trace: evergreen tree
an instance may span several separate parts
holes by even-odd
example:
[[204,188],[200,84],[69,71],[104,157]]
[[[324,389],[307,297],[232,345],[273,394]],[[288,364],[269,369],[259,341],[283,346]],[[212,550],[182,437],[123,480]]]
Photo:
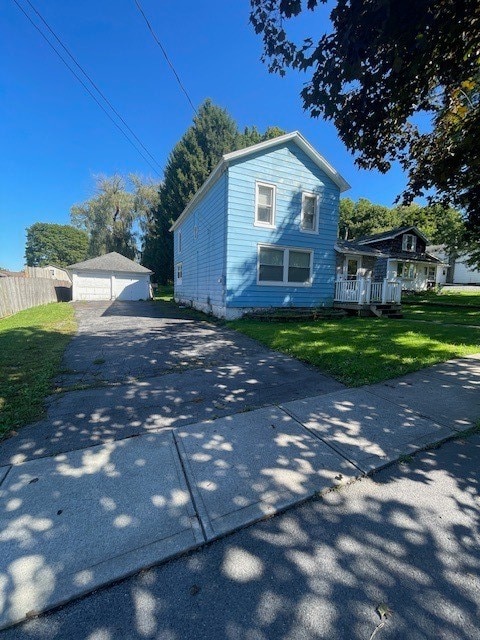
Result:
[[162,284],[173,278],[173,235],[169,230],[171,225],[180,215],[192,197],[205,181],[224,154],[259,142],[285,132],[275,127],[267,129],[263,135],[254,127],[246,127],[242,134],[238,130],[237,125],[226,110],[213,104],[211,100],[206,100],[200,107],[192,125],[173,149],[168,159],[164,174],[164,180],[160,188],[158,205],[151,211],[144,235],[143,242],[142,264],[154,271],[155,279]]

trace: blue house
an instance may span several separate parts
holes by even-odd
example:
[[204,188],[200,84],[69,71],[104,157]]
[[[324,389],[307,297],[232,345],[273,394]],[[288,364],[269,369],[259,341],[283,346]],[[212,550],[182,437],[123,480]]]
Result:
[[313,307],[333,305],[336,267],[335,247],[339,213],[339,195],[350,186],[333,167],[296,131],[225,155],[173,225],[175,274],[174,295],[176,301],[223,318],[232,319],[254,310],[284,307]]

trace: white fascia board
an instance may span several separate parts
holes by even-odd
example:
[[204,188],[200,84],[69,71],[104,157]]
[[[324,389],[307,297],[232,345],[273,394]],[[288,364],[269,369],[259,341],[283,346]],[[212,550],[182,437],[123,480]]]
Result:
[[295,131],[290,133],[282,135],[237,151],[226,154],[223,158],[227,163],[268,149],[288,142],[293,141],[309,156],[316,165],[326,173],[339,188],[341,192],[348,190],[350,186],[346,180],[342,177],[324,157],[320,155],[308,141],[304,138],[300,132]]
[[222,173],[223,170],[226,165],[225,161],[225,157],[224,155],[220,161],[207,179],[197,191],[187,205],[181,214],[168,230],[171,232],[175,231],[178,227],[190,213],[193,207],[197,204],[210,188],[215,183]]
[[298,131],[295,131],[224,155],[218,164],[208,178],[195,194],[179,217],[170,227],[170,231],[175,231],[188,215],[192,209],[219,177],[224,169],[233,161],[244,158],[267,149],[284,144],[290,141],[294,141],[299,148],[303,150],[320,169],[324,171],[327,175],[339,188],[341,193],[351,188],[346,180],[323,158]]

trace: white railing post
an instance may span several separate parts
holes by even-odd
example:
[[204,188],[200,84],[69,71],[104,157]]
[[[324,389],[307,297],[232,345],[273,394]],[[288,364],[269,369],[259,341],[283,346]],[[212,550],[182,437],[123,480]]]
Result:
[[365,302],[368,304],[370,304],[371,300],[372,284],[371,278],[367,278],[366,281],[366,289]]
[[387,300],[387,292],[388,282],[387,278],[384,278],[383,282],[382,293],[382,304],[386,304]]
[[357,279],[358,289],[359,287],[358,296],[358,303],[360,304],[364,304],[366,291],[365,290],[365,281],[363,277],[361,277]]

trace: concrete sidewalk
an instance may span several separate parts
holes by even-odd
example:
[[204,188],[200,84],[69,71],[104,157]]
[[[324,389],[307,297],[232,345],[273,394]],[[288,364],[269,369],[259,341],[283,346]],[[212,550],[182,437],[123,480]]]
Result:
[[449,362],[385,383],[359,389],[344,390],[130,438],[0,468],[0,629],[9,625],[202,544],[381,467],[413,451],[444,440],[474,425],[480,416],[480,357],[471,357]]

